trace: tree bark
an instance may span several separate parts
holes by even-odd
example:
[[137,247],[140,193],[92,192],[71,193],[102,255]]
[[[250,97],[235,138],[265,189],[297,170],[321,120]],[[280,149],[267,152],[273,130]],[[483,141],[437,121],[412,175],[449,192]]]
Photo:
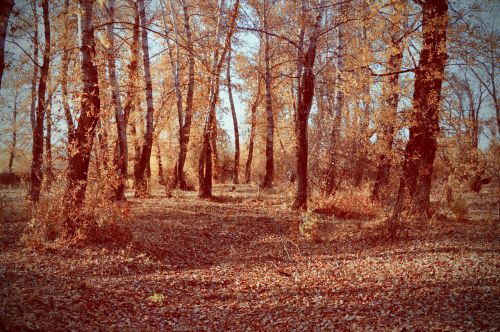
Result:
[[[345,45],[345,27],[341,24],[337,29],[337,74],[335,80],[336,93],[335,98],[335,111],[330,142],[330,151],[328,161],[325,183],[324,193],[327,195],[331,195],[336,189],[336,172],[338,155],[337,154],[337,148],[339,145],[342,116],[342,112],[344,107],[344,101],[343,80],[342,73],[344,69]],[[347,3],[340,3],[338,6],[340,15],[344,16],[347,12]]]
[[[71,154],[72,148],[74,141],[75,127],[71,110],[68,100],[68,70],[70,58],[70,50],[66,44],[63,51],[62,59],[62,63],[61,74],[62,75],[61,84],[62,104],[66,121],[67,127],[68,145],[67,143],[68,159]],[[65,17],[65,21],[66,27],[63,32],[64,40],[67,41],[71,39],[69,35],[68,30],[73,29],[72,21],[69,14],[69,0],[65,0],[64,5],[63,14]]]
[[185,1],[182,0],[184,20],[184,28],[186,37],[188,52],[188,81],[186,97],[185,117],[180,137],[180,143],[178,160],[176,169],[177,173],[177,180],[180,190],[187,190],[186,181],[184,171],[184,167],[187,154],[187,150],[190,137],[190,132],[192,120],[194,89],[194,67],[195,61],[189,17],[188,7]]
[[48,0],[43,0],[42,3],[44,30],[45,43],[43,55],[43,62],[41,70],[38,88],[38,103],[35,118],[35,130],[33,134],[32,160],[31,171],[31,180],[30,197],[31,201],[37,203],[40,197],[41,184],[43,175],[42,171],[43,155],[44,118],[46,109],[46,103],[45,94],[49,72],[50,58],[50,47],[51,37],[50,32],[49,11]]
[[316,55],[317,41],[319,35],[324,8],[324,1],[320,1],[319,12],[314,27],[311,32],[307,51],[299,61],[303,62],[300,88],[297,94],[298,99],[297,106],[296,137],[296,155],[297,177],[297,187],[293,209],[307,210],[308,185],[307,169],[308,165],[308,120],[314,95],[314,86],[315,82],[313,69]]
[[260,96],[261,80],[260,75],[261,74],[257,73],[258,77],[257,89],[256,89],[254,102],[252,103],[251,110],[251,120],[250,118],[251,126],[249,140],[247,160],[245,170],[245,184],[250,183],[251,177],[251,169],[253,157],[254,142],[255,138],[256,130],[256,114],[258,106],[260,103]]
[[14,161],[17,142],[17,106],[19,93],[19,89],[17,87],[15,90],[13,109],[12,128],[12,140],[9,153],[8,172],[11,173],[13,172],[13,163]]
[[393,215],[389,220],[392,225],[391,229],[394,233],[397,229],[396,224],[399,220],[400,213],[402,212],[406,188],[410,199],[410,210],[419,217],[426,219],[429,213],[431,185],[434,159],[437,146],[437,135],[439,131],[439,113],[441,98],[441,88],[444,75],[444,67],[447,59],[446,42],[446,30],[448,26],[448,0],[436,0],[423,3],[423,16],[422,20],[423,40],[423,45],[420,55],[419,64],[416,70],[415,77],[413,101],[413,111],[411,115],[409,138],[404,154],[403,174],[400,179],[400,185]]
[[68,236],[74,236],[77,226],[81,221],[81,215],[84,202],[88,176],[88,171],[95,131],[100,113],[100,103],[98,73],[97,68],[94,64],[94,56],[96,52],[95,45],[93,19],[92,17],[94,0],[80,0],[80,5],[82,10],[81,25],[81,68],[83,88],[83,94],[81,100],[81,111],[74,137],[74,153],[70,154],[67,176],[67,186],[64,201],[64,210],[66,218],[66,231]]
[[239,133],[238,122],[234,103],[233,98],[232,90],[231,73],[231,45],[228,52],[227,61],[227,80],[228,94],[231,111],[233,123],[234,134],[235,146],[235,150],[233,172],[233,183],[238,185],[239,181],[239,175],[240,153],[240,148]]
[[5,0],[0,2],[0,92],[1,90],[1,86],[5,64],[5,42],[7,31],[9,19],[12,9],[14,5],[14,0]]
[[33,135],[34,135],[36,128],[36,118],[37,94],[37,86],[39,66],[38,61],[39,44],[38,33],[38,17],[36,1],[33,1],[32,7],[33,13],[34,26],[33,47],[33,57],[34,61],[33,68],[33,74],[31,82],[31,96],[30,119],[31,127]]
[[143,57],[144,75],[146,90],[146,103],[147,107],[146,114],[146,128],[141,152],[141,156],[136,174],[136,190],[135,197],[143,197],[148,195],[148,186],[146,174],[149,167],[153,140],[153,115],[154,111],[151,74],[150,69],[149,52],[147,30],[147,24],[144,0],[138,0],[140,22],[142,26],[141,36]]
[[[117,133],[118,145],[116,163],[115,167],[118,171],[118,182],[115,189],[115,198],[117,201],[121,201],[125,200],[125,184],[127,176],[128,164],[128,149],[126,129],[124,114],[120,99],[119,88],[116,73],[116,69],[114,51],[115,51],[114,40],[114,24],[112,23],[107,26],[108,52],[108,71],[112,92],[112,101],[115,113],[115,117],[117,128]],[[115,10],[115,0],[108,0],[109,21],[113,23]]]
[[53,168],[52,151],[52,108],[53,96],[51,91],[47,99],[46,106],[47,104],[46,111],[46,117],[47,119],[45,143],[46,151],[46,186],[47,190],[50,189],[52,183],[54,178]]
[[270,44],[268,30],[268,0],[264,0],[264,7],[263,21],[264,25],[264,39],[265,44],[264,48],[265,70],[265,76],[266,106],[267,127],[266,134],[266,154],[265,175],[262,184],[262,188],[271,188],[273,183],[274,175],[274,153],[273,149],[274,143],[274,118],[272,104],[272,83],[270,63]]

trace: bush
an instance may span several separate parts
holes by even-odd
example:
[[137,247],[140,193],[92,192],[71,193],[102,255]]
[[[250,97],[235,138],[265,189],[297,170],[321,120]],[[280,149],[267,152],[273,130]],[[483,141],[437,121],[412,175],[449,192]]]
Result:
[[319,214],[330,215],[334,216],[339,219],[371,219],[377,216],[381,210],[380,204],[373,202],[368,193],[361,191],[354,192],[352,191],[347,191],[343,192],[337,192],[335,196],[327,197],[322,197],[312,202],[311,207],[312,207],[312,211]]

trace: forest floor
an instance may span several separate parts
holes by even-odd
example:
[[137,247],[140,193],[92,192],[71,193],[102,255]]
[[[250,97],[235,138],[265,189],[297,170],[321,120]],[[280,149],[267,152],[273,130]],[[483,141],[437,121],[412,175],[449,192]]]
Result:
[[228,192],[227,187],[217,186],[217,199],[210,201],[196,198],[196,193],[177,193],[170,199],[159,195],[145,199],[131,199],[123,206],[126,211],[117,223],[127,231],[121,239],[100,243],[66,245],[59,243],[38,250],[28,249],[20,239],[28,221],[25,215],[12,212],[0,224],[0,330],[82,331],[255,330],[354,330],[395,331],[428,330],[500,330],[500,230],[496,221],[475,219],[466,221],[440,220],[428,225],[410,229],[404,238],[388,241],[377,232],[379,220],[340,220],[333,217],[319,217],[321,235],[313,241],[290,235],[290,225],[304,217],[288,208],[290,198],[283,189],[262,193],[249,186],[238,186],[236,192]]

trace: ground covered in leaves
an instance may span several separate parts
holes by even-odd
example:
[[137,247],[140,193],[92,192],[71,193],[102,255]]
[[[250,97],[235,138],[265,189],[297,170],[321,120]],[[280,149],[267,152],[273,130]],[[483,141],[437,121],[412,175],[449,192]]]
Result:
[[15,215],[2,221],[0,237],[0,330],[84,331],[237,330],[463,330],[498,330],[500,326],[500,246],[498,223],[486,220],[461,221],[437,220],[428,225],[409,230],[405,238],[389,241],[379,234],[376,220],[341,220],[331,216],[315,215],[318,235],[311,241],[290,233],[290,225],[305,218],[289,209],[289,198],[279,190],[264,194],[251,187],[239,186],[234,193],[221,186],[217,188],[218,198],[210,201],[197,199],[194,193],[176,193],[176,197],[168,199],[160,195],[145,199],[131,199],[124,207],[126,216],[117,221],[124,230],[121,240],[92,244],[54,245],[38,250],[28,249],[19,239],[28,221]]

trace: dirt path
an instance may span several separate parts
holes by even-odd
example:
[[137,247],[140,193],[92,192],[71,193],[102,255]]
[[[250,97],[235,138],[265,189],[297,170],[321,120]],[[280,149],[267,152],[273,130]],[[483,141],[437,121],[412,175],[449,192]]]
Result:
[[325,221],[323,241],[317,244],[289,238],[289,224],[300,217],[286,208],[284,195],[259,194],[249,188],[215,201],[203,201],[190,194],[172,199],[157,197],[138,201],[132,199],[130,216],[126,222],[133,238],[124,242],[32,252],[19,245],[18,240],[26,221],[13,219],[2,224],[0,263],[0,330],[86,331],[245,330],[385,330],[409,328],[420,330],[497,330],[500,326],[500,247],[498,227],[478,222],[449,224],[444,222],[399,242],[388,243],[373,237],[368,228],[348,221]]

